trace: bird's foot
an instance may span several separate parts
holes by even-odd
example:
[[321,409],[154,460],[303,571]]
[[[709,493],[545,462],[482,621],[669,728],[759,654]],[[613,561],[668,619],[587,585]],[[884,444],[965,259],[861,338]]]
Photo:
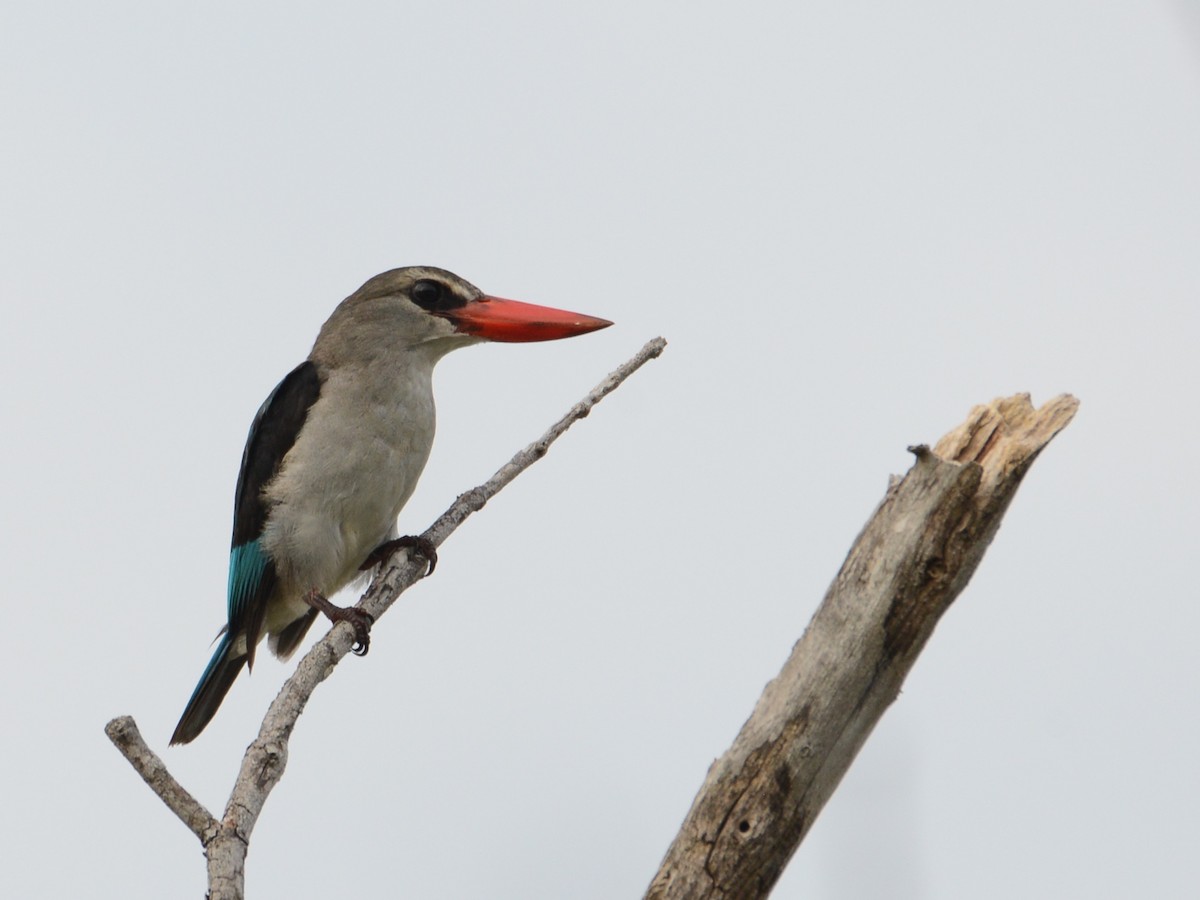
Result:
[[369,554],[360,567],[360,571],[367,571],[387,559],[394,551],[404,548],[414,551],[425,559],[428,566],[425,576],[431,575],[436,566],[438,558],[435,545],[428,539],[422,536],[409,535],[386,541]]
[[343,621],[348,622],[353,626],[355,634],[355,642],[351,649],[355,655],[366,656],[370,645],[370,630],[375,621],[374,616],[357,607],[341,607],[332,603],[317,589],[313,588],[304,597],[306,603],[326,616],[335,624]]

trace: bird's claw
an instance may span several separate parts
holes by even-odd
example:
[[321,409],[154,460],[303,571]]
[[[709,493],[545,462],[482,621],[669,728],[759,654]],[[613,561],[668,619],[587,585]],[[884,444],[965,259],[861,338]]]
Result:
[[367,571],[386,560],[396,550],[404,548],[414,551],[426,560],[428,567],[424,577],[431,575],[436,567],[438,557],[436,547],[431,540],[422,536],[407,535],[399,537],[385,542],[369,554],[360,567],[360,571]]
[[360,657],[368,654],[370,643],[370,630],[376,620],[373,615],[355,607],[344,608],[345,613],[355,615],[348,615],[343,620],[351,624],[355,632],[355,641],[351,648],[351,652]]
[[316,588],[305,594],[305,601],[315,609],[321,612],[335,624],[339,622],[348,622],[354,628],[355,640],[350,650],[357,656],[365,656],[369,650],[370,642],[370,630],[375,621],[373,615],[358,607],[340,607],[332,603]]

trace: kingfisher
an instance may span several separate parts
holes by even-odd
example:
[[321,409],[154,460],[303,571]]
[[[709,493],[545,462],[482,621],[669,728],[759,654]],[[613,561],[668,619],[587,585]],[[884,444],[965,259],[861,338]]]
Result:
[[431,376],[436,363],[451,350],[485,341],[526,342],[554,340],[588,333],[613,324],[605,319],[486,295],[467,281],[442,268],[419,266],[393,269],[374,277],[339,304],[321,328],[308,358],[284,377],[259,408],[249,430],[236,486],[227,596],[227,623],[169,743],[186,744],[196,738],[211,720],[243,667],[253,667],[256,647],[265,636],[271,651],[282,660],[292,656],[319,613],[354,626],[356,654],[368,651],[371,616],[358,608],[336,606],[327,599],[402,546],[425,558],[428,574],[437,562],[433,546],[421,538],[397,535],[397,517],[412,494],[429,456],[436,426]]

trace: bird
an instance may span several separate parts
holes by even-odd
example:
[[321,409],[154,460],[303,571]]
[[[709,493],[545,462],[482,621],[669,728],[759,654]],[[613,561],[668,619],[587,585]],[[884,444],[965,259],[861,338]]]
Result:
[[437,362],[452,350],[485,341],[522,342],[556,340],[595,331],[613,323],[596,317],[490,296],[448,270],[427,266],[395,268],[370,279],[338,305],[321,328],[308,358],[283,378],[258,409],[249,430],[236,485],[227,590],[227,618],[214,651],[170,739],[172,745],[190,743],[207,727],[243,667],[253,668],[256,647],[265,636],[271,651],[282,660],[293,654],[320,612],[333,621],[349,621],[355,630],[355,653],[368,651],[371,616],[358,608],[336,606],[327,599],[402,546],[424,557],[429,575],[437,561],[432,545],[419,537],[398,537],[397,520],[428,460],[436,427],[431,375]]

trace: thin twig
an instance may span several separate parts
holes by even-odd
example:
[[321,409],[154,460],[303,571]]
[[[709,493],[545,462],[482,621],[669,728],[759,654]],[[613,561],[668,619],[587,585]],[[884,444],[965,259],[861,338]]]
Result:
[[[154,791],[204,843],[208,862],[210,900],[229,900],[243,897],[244,862],[250,836],[265,802],[286,767],[289,737],[312,692],[333,670],[354,644],[354,630],[338,623],[309,650],[268,709],[258,735],[247,750],[223,817],[219,823],[170,776],[160,759],[146,747],[131,716],[111,720],[106,729],[111,739]],[[462,493],[422,536],[439,547],[467,518],[548,451],[549,446],[575,422],[587,416],[593,407],[648,361],[661,355],[667,343],[661,336],[646,343],[636,355],[614,371],[538,439],[519,452],[484,484]],[[378,619],[401,593],[425,575],[426,563],[402,549],[381,564],[379,572],[358,605]]]
[[[337,625],[304,656],[268,710],[256,740],[249,746],[225,815],[236,821],[239,832],[248,839],[263,805],[286,765],[287,741],[302,710],[318,684],[328,676],[354,643],[353,627]],[[545,455],[550,445],[647,361],[660,355],[667,344],[662,337],[649,341],[635,356],[614,371],[548,430],[499,469],[488,481],[460,495],[422,536],[439,547],[459,525],[532,464]],[[425,561],[401,549],[382,564],[380,572],[358,605],[379,619],[401,593],[425,575]],[[407,555],[406,562],[395,564],[401,554]]]
[[105,727],[106,734],[117,748],[126,758],[147,784],[180,819],[203,843],[207,843],[216,833],[218,824],[210,812],[171,776],[164,763],[146,744],[133,718],[128,715],[112,719]]

